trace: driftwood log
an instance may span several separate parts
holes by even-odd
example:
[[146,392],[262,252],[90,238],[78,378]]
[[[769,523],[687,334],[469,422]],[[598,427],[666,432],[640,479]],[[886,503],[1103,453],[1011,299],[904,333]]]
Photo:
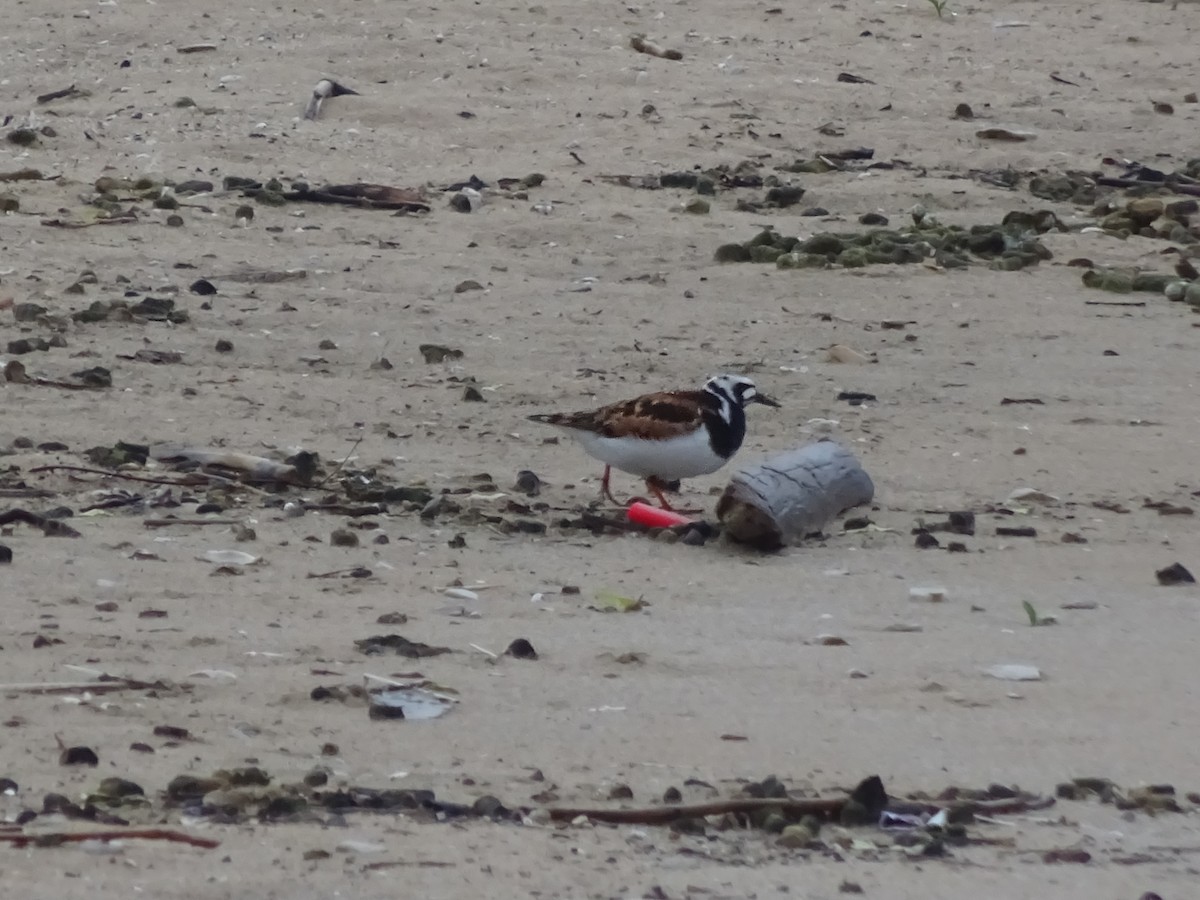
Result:
[[273,461],[262,457],[240,452],[189,447],[173,443],[160,443],[149,446],[149,458],[166,463],[191,463],[204,468],[214,468],[234,473],[250,481],[301,484],[307,483],[308,477],[297,466]]
[[735,472],[717,505],[717,516],[730,539],[765,550],[775,550],[822,531],[829,522],[847,509],[870,502],[874,494],[873,482],[850,451],[833,441],[820,441],[773,457]]

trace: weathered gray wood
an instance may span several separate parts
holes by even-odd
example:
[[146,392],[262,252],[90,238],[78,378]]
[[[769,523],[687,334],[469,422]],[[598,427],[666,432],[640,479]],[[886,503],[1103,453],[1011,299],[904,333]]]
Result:
[[874,493],[873,482],[850,451],[834,441],[821,441],[771,457],[760,463],[744,467],[734,473],[717,506],[717,515],[727,535],[734,540],[764,549],[776,549],[799,541],[809,535],[821,532],[830,521],[847,509],[870,502]]

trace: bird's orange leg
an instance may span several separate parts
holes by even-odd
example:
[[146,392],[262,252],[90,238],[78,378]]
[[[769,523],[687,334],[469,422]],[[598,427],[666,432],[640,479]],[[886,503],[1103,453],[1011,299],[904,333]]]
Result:
[[676,509],[669,503],[657,479],[653,478],[646,479],[646,485],[650,490],[658,499],[663,509],[681,514],[692,515],[701,513],[704,510],[696,509]]
[[625,505],[618,501],[612,493],[610,486],[611,466],[606,465],[604,471],[601,483],[601,496],[615,505],[620,506]]

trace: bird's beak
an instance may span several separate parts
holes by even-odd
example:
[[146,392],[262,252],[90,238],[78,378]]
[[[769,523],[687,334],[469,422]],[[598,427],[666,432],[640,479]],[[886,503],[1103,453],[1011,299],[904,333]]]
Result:
[[761,393],[758,393],[752,398],[752,402],[756,402],[774,408],[780,408],[781,404],[773,398]]

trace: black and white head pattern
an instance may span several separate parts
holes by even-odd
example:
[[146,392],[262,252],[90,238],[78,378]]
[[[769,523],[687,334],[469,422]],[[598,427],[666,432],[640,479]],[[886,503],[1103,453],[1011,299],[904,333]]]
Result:
[[721,416],[726,422],[731,420],[732,406],[743,410],[750,402],[762,402],[762,396],[752,380],[744,376],[729,374],[719,374],[708,379],[704,386],[704,390],[721,400]]

